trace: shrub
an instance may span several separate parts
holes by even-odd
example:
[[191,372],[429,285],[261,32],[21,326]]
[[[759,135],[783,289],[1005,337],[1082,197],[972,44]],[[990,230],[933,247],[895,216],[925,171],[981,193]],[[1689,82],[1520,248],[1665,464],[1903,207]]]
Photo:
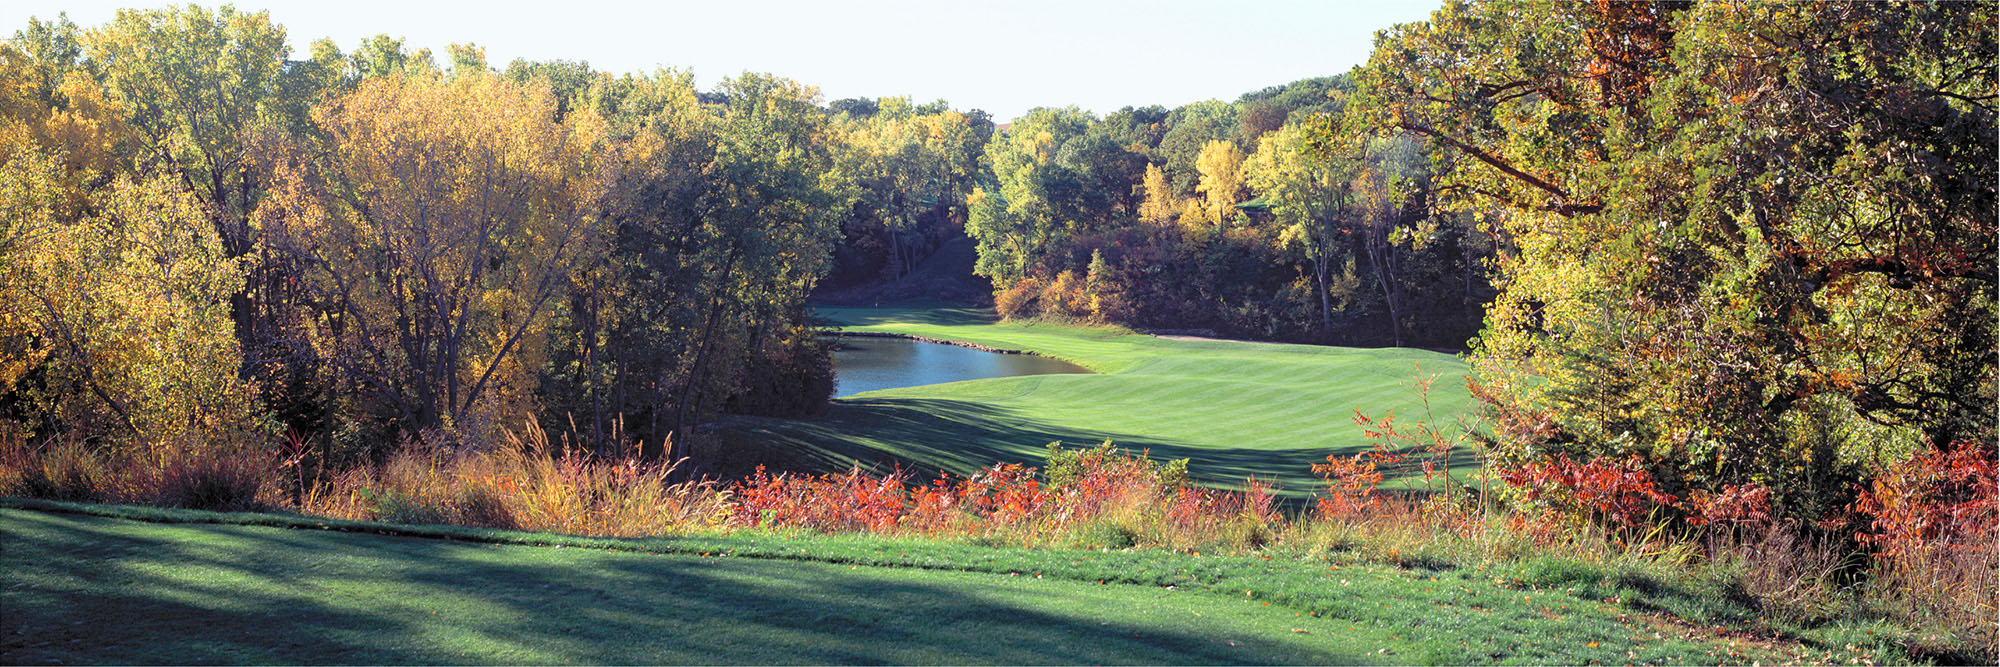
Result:
[[1035,278],[1027,277],[1018,280],[999,292],[995,297],[995,309],[1001,317],[1011,319],[1031,318],[1039,314],[1041,309],[1042,282]]
[[1601,456],[1579,463],[1564,455],[1502,467],[1498,473],[1508,484],[1521,492],[1523,500],[1541,506],[1545,512],[1569,521],[1579,521],[1590,525],[1628,529],[1635,528],[1646,522],[1657,508],[1674,506],[1678,499],[1657,489],[1649,471],[1637,457],[1618,459]]
[[1090,316],[1090,298],[1086,288],[1086,280],[1072,271],[1066,270],[1058,273],[1054,279],[1045,286],[1041,301],[1043,314],[1051,314],[1071,318],[1085,319]]
[[162,506],[221,511],[252,511],[266,508],[276,496],[275,479],[277,466],[275,461],[254,451],[235,452],[178,452],[166,456],[154,487],[155,502]]
[[1135,456],[1115,448],[1111,441],[1107,440],[1097,446],[1085,449],[1065,450],[1060,441],[1052,442],[1046,448],[1043,477],[1050,489],[1066,487],[1093,475],[1100,476],[1129,469],[1138,474],[1148,476],[1151,483],[1161,487],[1173,487],[1187,485],[1190,481],[1187,470],[1189,459],[1176,459],[1163,462],[1153,462],[1145,452]]
[[870,476],[855,467],[840,475],[795,476],[783,474],[771,475],[761,465],[755,474],[732,487],[736,505],[734,515],[738,525],[768,528],[804,528],[827,532],[852,531],[888,532],[899,524],[905,513],[905,501],[908,496],[900,473],[879,477]]
[[965,479],[958,489],[958,501],[960,505],[982,519],[990,526],[1011,526],[1024,523],[1040,514],[1049,503],[1052,494],[1036,480],[1036,469],[1016,464],[995,464]]
[[1365,512],[1377,506],[1380,500],[1377,490],[1384,477],[1378,469],[1378,463],[1367,454],[1357,454],[1349,457],[1328,455],[1324,464],[1312,464],[1312,471],[1324,480],[1325,486],[1316,502],[1317,509],[1323,517],[1334,519],[1347,519],[1359,517]]
[[1915,627],[1949,628],[1962,643],[1991,658],[2000,619],[1993,593],[2000,588],[2000,572],[1996,572],[1996,561],[2000,561],[2000,476],[1996,476],[1994,445],[1967,440],[1921,450],[1907,462],[1882,471],[1856,501],[1856,510],[1869,521],[1858,537],[1875,554],[1877,579],[1871,585],[1872,597]]
[[111,475],[101,457],[80,443],[62,442],[38,448],[29,445],[20,436],[9,436],[0,440],[0,449],[4,449],[4,456],[0,456],[6,470],[0,477],[0,495],[41,498],[64,501],[87,502],[107,499]]

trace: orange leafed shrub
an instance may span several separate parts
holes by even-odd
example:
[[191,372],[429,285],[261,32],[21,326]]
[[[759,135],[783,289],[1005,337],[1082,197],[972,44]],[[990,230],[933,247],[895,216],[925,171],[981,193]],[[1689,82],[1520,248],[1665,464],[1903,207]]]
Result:
[[1376,490],[1385,477],[1378,469],[1376,461],[1370,459],[1368,454],[1357,454],[1350,457],[1328,456],[1326,463],[1312,465],[1313,472],[1325,480],[1326,485],[1317,501],[1318,511],[1325,517],[1342,519],[1356,517],[1377,505],[1380,500]]
[[770,474],[760,465],[756,473],[731,488],[736,501],[734,516],[737,525],[772,528],[804,528],[827,532],[887,532],[896,527],[905,512],[907,495],[899,473],[878,477],[868,475],[856,467],[843,474],[804,475]]
[[961,506],[996,524],[1006,525],[1020,522],[1038,514],[1048,502],[1049,494],[1035,478],[1037,469],[1016,464],[996,464],[964,480],[960,488],[959,497]]
[[1995,605],[1994,592],[2000,585],[2000,476],[1996,476],[1994,444],[1967,440],[1942,448],[1925,448],[1907,462],[1883,471],[1859,497],[1854,508],[1870,521],[1858,537],[1877,555],[1875,596],[1902,614],[1909,625],[1948,628],[1967,645],[1990,649],[2000,637],[2000,606]]
[[1045,287],[1041,301],[1044,313],[1076,318],[1087,318],[1091,316],[1090,296],[1087,292],[1085,279],[1072,271],[1065,270],[1061,272]]
[[1872,520],[1868,528],[1859,537],[1883,556],[1894,556],[1932,548],[1967,549],[1993,547],[1996,540],[1996,525],[2000,525],[2000,479],[1996,479],[1995,453],[1992,444],[1962,441],[1949,448],[1926,448],[1906,464],[1886,469],[1859,498],[1855,509]]
[[905,486],[903,472],[874,477],[856,467],[843,474],[805,475],[771,474],[760,467],[757,473],[731,487],[735,501],[734,524],[742,527],[801,528],[824,532],[937,532],[943,530],[976,531],[987,528],[1017,525],[1040,516],[1052,497],[1035,478],[1037,469],[1016,464],[1000,464],[956,481],[945,475],[928,485]]
[[1773,520],[1770,489],[1758,484],[1725,485],[1722,490],[1713,492],[1705,489],[1698,489],[1690,492],[1685,504],[1690,513],[1689,522],[1696,525],[1741,526],[1767,525]]
[[1033,317],[1040,313],[1042,307],[1041,300],[1043,285],[1038,279],[1029,277],[1020,279],[995,295],[995,307],[998,314],[1004,318],[1012,319]]
[[1579,464],[1564,454],[1552,458],[1505,467],[1498,471],[1502,479],[1523,493],[1525,500],[1546,503],[1550,509],[1562,514],[1600,520],[1611,526],[1623,528],[1635,527],[1646,521],[1655,508],[1676,505],[1678,499],[1657,489],[1651,475],[1636,458],[1621,460],[1599,456]]

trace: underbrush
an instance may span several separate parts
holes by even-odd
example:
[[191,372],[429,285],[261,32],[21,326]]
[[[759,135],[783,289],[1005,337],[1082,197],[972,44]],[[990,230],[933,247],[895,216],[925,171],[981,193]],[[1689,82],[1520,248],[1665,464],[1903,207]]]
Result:
[[345,519],[403,523],[465,525],[594,536],[648,536],[723,524],[733,511],[728,493],[709,480],[673,481],[674,463],[646,461],[635,454],[618,457],[597,456],[562,442],[552,443],[546,432],[530,421],[522,435],[509,434],[503,444],[489,451],[453,449],[418,440],[408,442],[378,465],[364,465],[332,473],[323,483],[307,484],[299,508],[309,514]]
[[1730,489],[1706,498],[1691,522],[1658,521],[1658,493],[1617,462],[1551,462],[1539,470],[1512,472],[1533,502],[1501,503],[1478,485],[1435,473],[1429,492],[1380,492],[1381,470],[1438,445],[1396,446],[1435,434],[1356,416],[1379,445],[1367,453],[1314,466],[1326,483],[1313,507],[1281,509],[1270,485],[1252,478],[1233,490],[1192,485],[1184,461],[1160,462],[1110,445],[1070,450],[1051,444],[1043,468],[1000,463],[970,475],[919,479],[903,471],[806,475],[760,471],[734,483],[676,477],[674,463],[643,460],[637,453],[594,454],[530,426],[495,447],[467,451],[411,440],[379,463],[307,474],[291,459],[246,452],[168,454],[149,459],[62,442],[32,447],[17,439],[0,443],[0,495],[227,510],[286,509],[333,519],[513,529],[606,538],[744,532],[783,535],[854,534],[1014,548],[1231,555],[1340,567],[1390,565],[1416,574],[1488,577],[1526,592],[1558,591],[1708,627],[1726,626],[1783,636],[1814,646],[1877,645],[1920,660],[1985,663],[1994,657],[1996,564],[1991,467],[1972,454],[1945,452],[1880,481],[1857,512],[1870,523],[1859,545],[1771,516],[1754,490]]
[[0,436],[0,495],[82,502],[138,503],[168,507],[225,511],[256,511],[284,506],[275,473],[280,465],[276,456],[259,450],[165,446],[143,453],[96,448],[80,443],[54,440],[35,446],[16,436]]

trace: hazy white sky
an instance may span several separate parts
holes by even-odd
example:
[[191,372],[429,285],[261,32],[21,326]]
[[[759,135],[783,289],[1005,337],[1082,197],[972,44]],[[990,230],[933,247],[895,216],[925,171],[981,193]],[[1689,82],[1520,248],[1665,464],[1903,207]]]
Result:
[[[266,10],[287,29],[295,58],[316,38],[331,37],[348,51],[364,36],[382,33],[405,38],[410,47],[430,47],[442,60],[446,44],[469,41],[486,47],[490,62],[500,66],[516,58],[586,60],[596,69],[620,73],[662,66],[693,68],[703,89],[723,77],[746,71],[769,72],[818,86],[826,99],[906,95],[925,101],[942,98],[961,109],[984,109],[1003,121],[1036,106],[1076,105],[1102,114],[1124,106],[1177,105],[1208,98],[1231,100],[1244,92],[1308,77],[1335,74],[1366,61],[1375,30],[1422,19],[1440,4],[1437,0],[1060,1],[963,2],[906,0],[718,0],[707,2],[605,2],[594,0],[451,2],[360,0],[244,0],[239,9]],[[31,16],[49,17],[64,11],[85,28],[107,22],[118,7],[152,7],[167,4],[151,0],[0,2],[0,32],[11,34]]]

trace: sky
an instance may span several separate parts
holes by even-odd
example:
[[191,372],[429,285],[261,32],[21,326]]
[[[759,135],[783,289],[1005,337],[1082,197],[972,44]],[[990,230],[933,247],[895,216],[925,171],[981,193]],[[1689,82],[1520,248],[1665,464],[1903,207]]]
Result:
[[[911,96],[921,103],[942,98],[958,109],[984,109],[1000,121],[1017,117],[1033,107],[1074,105],[1101,114],[1126,106],[1176,106],[1205,99],[1233,100],[1243,93],[1308,77],[1337,74],[1366,61],[1375,30],[1426,18],[1439,0],[1050,1],[956,2],[945,0],[711,0],[704,2],[604,2],[588,0],[456,2],[357,0],[242,0],[238,9],[267,11],[286,28],[294,57],[303,57],[310,41],[329,36],[348,52],[365,36],[386,33],[416,47],[428,47],[443,61],[447,44],[471,42],[485,47],[489,62],[499,67],[516,58],[583,60],[599,71],[643,72],[661,66],[693,69],[702,88],[744,71],[769,72],[818,87],[826,101],[849,97]],[[48,18],[61,11],[85,29],[108,21],[119,7],[155,7],[167,4],[150,0],[0,2],[0,33],[12,34],[32,16]]]

